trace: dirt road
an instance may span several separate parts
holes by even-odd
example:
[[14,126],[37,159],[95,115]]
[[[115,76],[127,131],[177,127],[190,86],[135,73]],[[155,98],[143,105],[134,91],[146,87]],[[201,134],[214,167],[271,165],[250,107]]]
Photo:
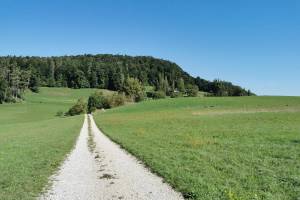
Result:
[[176,192],[159,177],[153,174],[141,164],[137,159],[126,152],[104,135],[97,127],[92,116],[85,116],[84,123],[75,147],[63,164],[57,174],[51,177],[52,187],[38,199],[69,200],[74,200],[78,199],[87,200],[110,200],[114,199],[143,200],[172,200],[183,199],[180,193]]

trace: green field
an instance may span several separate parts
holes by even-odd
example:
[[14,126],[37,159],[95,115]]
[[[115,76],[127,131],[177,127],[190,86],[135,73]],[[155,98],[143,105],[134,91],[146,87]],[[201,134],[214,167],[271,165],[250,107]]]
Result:
[[300,97],[258,97],[210,98],[186,98],[149,101],[117,108],[104,112],[97,113],[95,118],[99,127],[110,137],[139,158],[155,172],[163,177],[187,198],[196,199],[246,199],[295,200],[300,198]]
[[63,88],[42,88],[39,94],[27,92],[25,101],[21,103],[0,105],[0,200],[34,199],[47,183],[50,175],[54,173],[65,156],[72,148],[78,135],[83,122],[83,116],[69,117],[60,118],[56,116],[57,111],[67,111],[70,106],[75,103],[78,98],[82,97],[87,98],[95,89],[87,89],[75,90]]
[[[96,122],[106,134],[140,159],[155,172],[160,175],[175,188],[183,193],[186,198],[197,199],[268,199],[283,200],[288,199],[295,200],[300,197],[300,97],[257,97],[211,98],[185,98],[148,101],[116,108],[95,114]],[[69,117],[57,117],[56,112],[65,111],[81,97],[86,98],[96,89],[83,89],[77,90],[62,88],[42,88],[39,94],[27,92],[25,101],[21,103],[0,105],[0,199],[10,200],[21,199],[34,199],[42,190],[47,183],[49,176],[55,172],[62,161],[74,145],[82,124],[83,116]]]

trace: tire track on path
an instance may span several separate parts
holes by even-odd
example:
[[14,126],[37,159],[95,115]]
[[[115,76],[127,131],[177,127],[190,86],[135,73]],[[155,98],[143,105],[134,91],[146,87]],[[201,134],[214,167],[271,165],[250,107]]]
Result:
[[85,115],[84,123],[79,136],[75,147],[63,164],[58,172],[50,178],[52,185],[45,193],[41,195],[38,199],[43,200],[111,200],[115,199],[138,200],[175,200],[183,199],[181,194],[175,191],[167,184],[163,182],[163,179],[152,173],[146,168],[134,157],[121,148],[113,142],[98,129],[91,115]]

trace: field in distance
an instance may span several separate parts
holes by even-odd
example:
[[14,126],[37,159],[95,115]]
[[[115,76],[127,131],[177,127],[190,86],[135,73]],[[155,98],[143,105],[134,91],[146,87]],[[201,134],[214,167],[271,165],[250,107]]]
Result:
[[300,198],[300,97],[238,97],[214,98],[190,98],[168,99],[153,101],[149,101],[117,108],[104,112],[97,113],[95,117],[98,125],[108,136],[142,160],[155,172],[160,175],[175,188],[183,193],[186,198],[197,199],[262,199],[283,200]]
[[78,90],[63,88],[42,88],[39,94],[28,92],[26,94],[26,101],[20,103],[0,105],[0,199],[10,199],[14,200],[21,199],[34,199],[43,188],[48,181],[48,177],[53,174],[67,153],[71,150],[80,131],[83,121],[83,116],[69,117],[56,117],[57,111],[66,111],[81,97],[87,98],[96,89],[82,89]]

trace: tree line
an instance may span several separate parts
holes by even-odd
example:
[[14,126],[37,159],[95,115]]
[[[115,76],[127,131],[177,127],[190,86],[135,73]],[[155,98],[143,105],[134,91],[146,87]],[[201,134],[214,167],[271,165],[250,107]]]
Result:
[[34,71],[31,69],[23,69],[14,62],[10,62],[9,59],[0,59],[0,103],[7,102],[15,102],[23,98],[23,94],[25,90],[29,88],[30,89],[34,92],[38,92],[39,83],[38,78],[32,72]]
[[0,57],[0,102],[7,101],[14,101],[21,98],[25,89],[29,88],[37,93],[39,86],[56,87],[83,88],[99,88],[117,91],[125,90],[126,82],[130,78],[136,79],[144,86],[153,86],[155,90],[168,95],[176,95],[173,91],[184,93],[195,89],[210,93],[211,95],[220,96],[238,96],[253,95],[251,92],[225,81],[216,80],[211,82],[198,77],[194,78],[184,71],[175,63],[161,59],[157,59],[152,57],[142,56],[131,57],[133,56],[104,54],[92,55],[86,55],[49,57],[20,57],[12,56]]

